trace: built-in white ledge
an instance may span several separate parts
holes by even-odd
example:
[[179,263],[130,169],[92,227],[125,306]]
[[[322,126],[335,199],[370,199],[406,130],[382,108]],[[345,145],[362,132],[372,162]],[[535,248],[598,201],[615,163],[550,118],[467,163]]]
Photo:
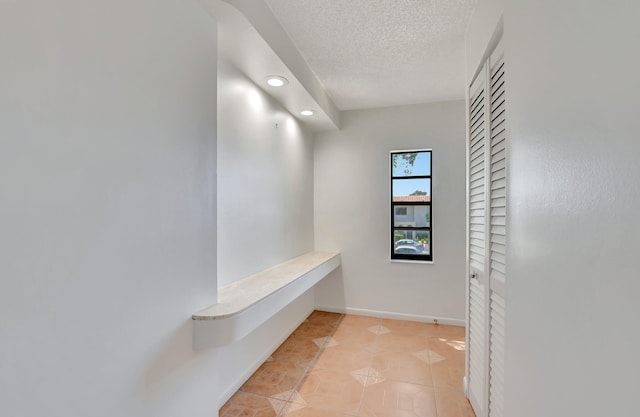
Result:
[[199,349],[229,344],[241,339],[311,288],[340,265],[340,253],[334,252],[313,251],[218,289],[218,303],[193,315],[194,329],[194,348]]

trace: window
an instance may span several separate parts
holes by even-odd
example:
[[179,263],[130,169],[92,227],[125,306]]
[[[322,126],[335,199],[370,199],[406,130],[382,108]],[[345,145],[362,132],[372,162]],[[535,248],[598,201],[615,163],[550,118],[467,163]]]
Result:
[[432,189],[431,185],[432,179],[431,170],[432,154],[431,150],[413,150],[409,151],[391,151],[391,162],[391,259],[404,259],[411,260],[432,261],[432,240],[431,217]]

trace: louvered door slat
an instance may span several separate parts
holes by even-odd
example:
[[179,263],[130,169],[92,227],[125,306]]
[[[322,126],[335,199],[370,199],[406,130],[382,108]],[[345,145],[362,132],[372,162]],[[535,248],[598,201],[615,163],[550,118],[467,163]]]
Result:
[[[503,206],[495,206],[494,208],[493,206],[490,212],[491,216],[500,217],[505,217],[506,213],[506,208]],[[492,222],[492,224],[497,224],[493,222]],[[492,202],[493,204],[493,199]]]
[[504,235],[500,234],[494,233],[494,237],[495,237],[494,241],[496,244],[500,244],[505,245],[506,243],[506,238]]
[[499,145],[503,142],[502,141],[498,143],[493,143],[492,146],[491,150],[492,162],[497,162],[505,159],[505,150],[504,146]]
[[[504,189],[496,189],[492,195],[492,201],[498,198],[502,198],[506,197],[506,190]],[[506,201],[505,202],[506,204]]]
[[505,207],[506,205],[506,200],[505,196],[501,196],[503,195],[499,196],[493,196],[491,200],[491,206],[492,208],[499,207]]
[[506,160],[503,158],[494,161],[491,168],[492,173],[496,173],[496,175],[498,175],[497,172],[501,170],[504,170],[506,166]]
[[504,118],[500,119],[496,119],[493,125],[494,128],[492,132],[492,139],[494,139],[494,143],[498,143],[505,135],[506,124]]
[[491,227],[491,233],[497,235],[506,236],[506,230],[505,226],[500,226],[496,225]]

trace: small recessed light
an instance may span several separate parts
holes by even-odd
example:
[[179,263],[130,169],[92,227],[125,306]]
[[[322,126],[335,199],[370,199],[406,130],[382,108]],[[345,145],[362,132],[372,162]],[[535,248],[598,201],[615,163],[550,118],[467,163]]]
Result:
[[314,110],[304,109],[306,110],[301,110],[300,113],[303,116],[313,116],[316,112]]
[[281,87],[287,84],[288,84],[288,80],[285,78],[281,76],[272,75],[267,77],[266,76],[266,80],[267,84],[273,87]]

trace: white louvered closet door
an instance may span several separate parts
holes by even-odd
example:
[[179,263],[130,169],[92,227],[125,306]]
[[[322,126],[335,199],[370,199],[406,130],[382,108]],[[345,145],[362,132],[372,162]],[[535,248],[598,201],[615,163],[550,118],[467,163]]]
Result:
[[487,124],[487,114],[486,79],[482,75],[477,77],[470,89],[469,112],[468,170],[469,190],[468,199],[469,203],[468,222],[469,237],[468,254],[469,262],[468,309],[468,347],[467,378],[468,396],[477,415],[481,415],[484,411],[486,384],[486,320],[485,272],[486,266],[486,195],[487,185],[486,176],[487,154],[486,150]]
[[506,269],[506,192],[507,170],[506,147],[507,143],[506,132],[504,54],[499,43],[470,87],[469,94],[468,180],[469,184],[468,209],[468,247],[469,269],[468,302],[468,335],[466,380],[468,396],[477,417],[503,417],[504,375],[505,287]]
[[505,103],[505,65],[502,45],[499,43],[489,60],[490,86],[488,90],[490,98],[490,170],[489,213],[490,223],[489,234],[490,244],[489,317],[489,417],[503,417],[504,389],[505,299],[506,267],[506,213],[507,203],[506,199],[507,163],[506,153],[507,149]]

